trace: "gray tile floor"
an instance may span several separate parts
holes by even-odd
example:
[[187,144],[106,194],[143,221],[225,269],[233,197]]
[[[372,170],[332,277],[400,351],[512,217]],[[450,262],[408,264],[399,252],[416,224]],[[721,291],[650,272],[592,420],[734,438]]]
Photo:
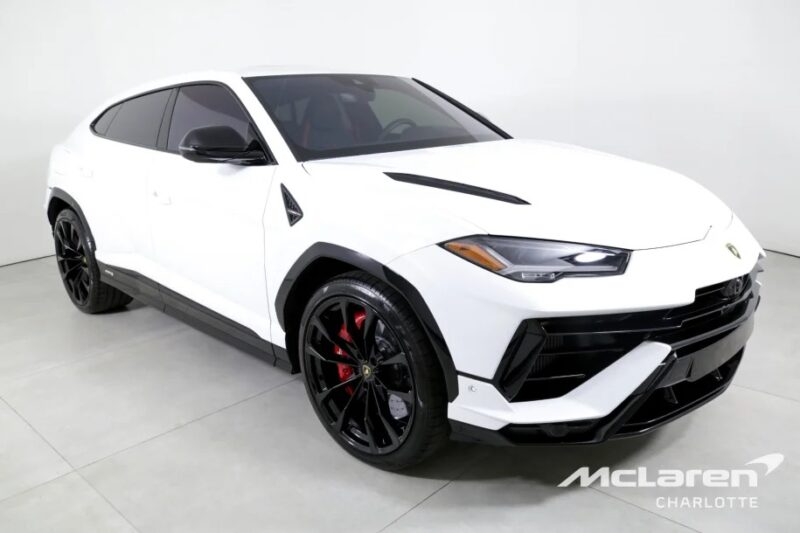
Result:
[[[63,292],[51,258],[0,268],[0,532],[45,531],[105,532],[218,531],[466,531],[573,530],[642,531],[800,531],[800,499],[796,487],[800,471],[800,260],[770,253],[756,331],[733,386],[719,399],[648,437],[589,447],[508,449],[453,444],[432,462],[403,474],[391,474],[371,469],[350,458],[331,441],[310,410],[300,381],[151,309],[134,304],[127,311],[91,318],[74,310]],[[623,468],[741,468],[750,460],[774,452],[784,453],[785,462],[754,488],[557,488],[558,483],[580,466]],[[660,507],[657,497],[757,496],[758,508],[693,509]]]

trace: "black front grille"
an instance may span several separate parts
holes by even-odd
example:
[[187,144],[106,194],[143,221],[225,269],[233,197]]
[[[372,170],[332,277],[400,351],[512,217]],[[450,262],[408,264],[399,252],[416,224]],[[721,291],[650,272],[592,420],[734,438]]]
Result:
[[[522,343],[511,342],[495,379],[496,386],[512,401],[530,401],[562,396],[588,380],[644,341],[658,341],[671,345],[678,357],[683,357],[722,339],[745,314],[751,299],[758,296],[754,289],[756,270],[752,274],[699,289],[692,303],[681,307],[652,311],[576,317],[549,318],[524,321],[515,337],[525,332],[530,339],[524,351],[520,350]],[[505,371],[512,359],[516,370],[512,375]]]

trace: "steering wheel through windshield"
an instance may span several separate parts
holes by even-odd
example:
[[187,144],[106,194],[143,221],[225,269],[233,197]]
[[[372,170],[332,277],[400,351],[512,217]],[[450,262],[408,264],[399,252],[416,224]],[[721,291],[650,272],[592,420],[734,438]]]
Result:
[[417,126],[416,122],[408,118],[400,118],[392,121],[384,127],[382,131],[378,137],[378,141],[383,141],[396,130],[402,126],[415,127]]

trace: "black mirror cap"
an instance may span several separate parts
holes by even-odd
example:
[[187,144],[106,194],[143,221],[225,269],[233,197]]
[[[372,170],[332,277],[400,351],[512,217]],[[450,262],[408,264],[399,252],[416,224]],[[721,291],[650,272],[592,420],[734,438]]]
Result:
[[236,130],[229,126],[207,126],[190,130],[184,137],[179,146],[179,153],[185,158],[194,162],[213,163],[228,163],[240,165],[262,165],[268,162],[263,149],[258,141],[254,140],[248,145],[244,138]]

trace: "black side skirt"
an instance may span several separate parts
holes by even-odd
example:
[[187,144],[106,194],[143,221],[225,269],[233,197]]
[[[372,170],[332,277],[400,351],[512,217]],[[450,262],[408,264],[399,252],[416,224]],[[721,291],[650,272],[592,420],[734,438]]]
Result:
[[145,304],[150,305],[200,330],[264,360],[269,363],[282,368],[293,373],[298,371],[292,365],[285,349],[261,338],[254,331],[215,312],[181,295],[134,271],[106,265],[98,261],[101,281],[122,291]]

